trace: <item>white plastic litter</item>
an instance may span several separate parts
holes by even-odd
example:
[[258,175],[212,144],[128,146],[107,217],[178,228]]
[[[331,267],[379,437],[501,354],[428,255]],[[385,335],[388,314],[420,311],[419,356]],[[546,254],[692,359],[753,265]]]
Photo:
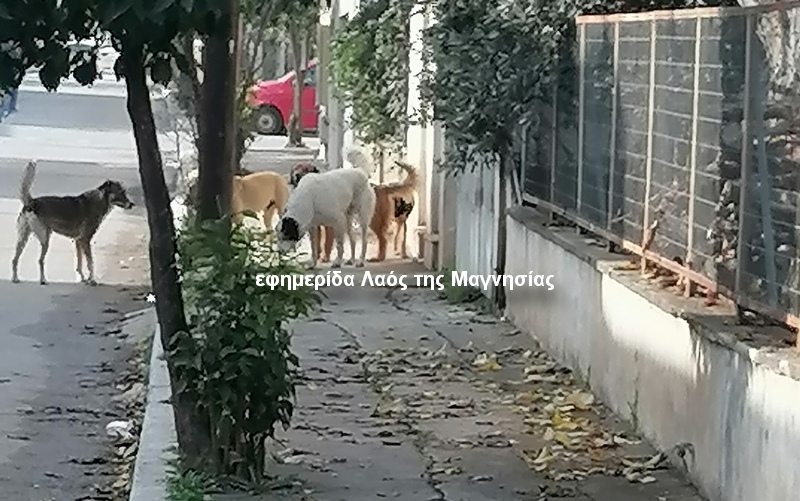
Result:
[[131,432],[133,428],[133,423],[130,421],[123,421],[119,420],[117,421],[113,421],[107,424],[106,429],[107,435],[111,437],[119,439],[121,438],[125,439],[134,437]]

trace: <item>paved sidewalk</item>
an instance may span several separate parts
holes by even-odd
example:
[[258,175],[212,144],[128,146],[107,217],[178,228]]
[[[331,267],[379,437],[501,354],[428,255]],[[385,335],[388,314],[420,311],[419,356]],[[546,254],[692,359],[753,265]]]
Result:
[[[642,443],[575,382],[572,375],[552,362],[529,337],[493,317],[446,303],[437,292],[421,289],[355,288],[331,288],[318,317],[298,325],[294,342],[304,373],[292,430],[280,436],[285,441],[271,470],[279,487],[260,498],[239,494],[217,496],[219,501],[260,499],[334,501],[373,501],[377,499],[472,501],[538,500],[611,501],[697,501],[701,499],[677,471],[666,467],[664,457]],[[396,266],[397,273],[422,273],[414,264]]]

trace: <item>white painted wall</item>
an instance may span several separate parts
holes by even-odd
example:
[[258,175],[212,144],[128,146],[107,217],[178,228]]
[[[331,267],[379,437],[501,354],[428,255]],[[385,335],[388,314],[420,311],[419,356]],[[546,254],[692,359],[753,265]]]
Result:
[[[669,452],[678,444],[690,444],[695,454],[687,456],[687,474],[711,501],[785,501],[798,499],[800,479],[800,381],[778,372],[780,362],[772,367],[764,361],[775,356],[774,348],[754,349],[736,341],[734,329],[721,321],[688,321],[664,310],[662,305],[682,300],[660,290],[637,291],[632,281],[600,271],[611,266],[589,261],[596,249],[585,252],[572,250],[546,236],[548,230],[532,230],[513,216],[508,219],[507,273],[514,275],[535,273],[555,275],[555,290],[550,292],[521,288],[508,291],[508,316],[518,326],[538,339],[551,354],[586,378],[595,394],[621,416],[638,425],[639,430],[661,450]],[[781,357],[795,361],[790,365],[798,372],[797,356],[787,347]],[[578,250],[582,240],[570,231],[569,235]],[[690,311],[686,305],[675,305],[675,310]],[[704,317],[711,318],[713,313],[703,309]]]

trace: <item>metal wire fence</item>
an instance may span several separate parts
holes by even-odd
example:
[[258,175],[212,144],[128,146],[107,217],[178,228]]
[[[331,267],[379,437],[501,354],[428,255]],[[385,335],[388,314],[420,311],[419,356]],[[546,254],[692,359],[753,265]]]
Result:
[[800,42],[800,1],[752,7],[714,8],[578,17],[574,45],[563,47],[557,86],[541,102],[523,136],[522,163],[525,197],[684,275],[688,281],[734,298],[738,304],[777,316],[797,326],[800,313],[799,239],[800,235],[800,80],[798,65]]

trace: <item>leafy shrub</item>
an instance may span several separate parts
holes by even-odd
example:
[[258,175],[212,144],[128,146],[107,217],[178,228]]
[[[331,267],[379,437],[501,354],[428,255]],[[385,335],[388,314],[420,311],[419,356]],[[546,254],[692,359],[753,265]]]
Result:
[[258,481],[263,478],[266,440],[274,436],[276,424],[288,428],[293,413],[298,359],[291,351],[290,321],[308,314],[320,298],[311,288],[260,287],[256,285],[256,275],[261,274],[287,275],[302,273],[291,257],[279,253],[263,232],[240,224],[231,227],[227,220],[198,222],[190,212],[179,235],[179,263],[190,332],[177,335],[168,350],[174,365],[178,391],[187,393],[196,401],[198,416],[208,424],[211,455],[208,459],[211,471],[219,475],[233,475],[244,480]]

